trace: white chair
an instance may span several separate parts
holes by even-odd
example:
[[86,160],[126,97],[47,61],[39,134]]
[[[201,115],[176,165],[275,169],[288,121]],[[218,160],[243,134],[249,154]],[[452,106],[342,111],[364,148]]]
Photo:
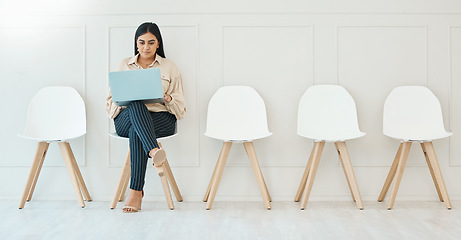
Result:
[[445,202],[446,208],[451,209],[451,204],[434,149],[432,140],[449,137],[453,134],[446,131],[444,127],[441,107],[437,98],[428,88],[421,86],[402,86],[394,89],[387,98],[384,105],[383,120],[383,133],[392,138],[399,139],[401,142],[393,163],[380,195],[377,201],[383,201],[392,182],[395,178],[391,193],[388,209],[392,209],[393,207],[408,156],[412,142],[420,142],[423,151],[439,197],[440,201]]
[[226,86],[217,90],[210,100],[208,108],[207,124],[205,135],[209,137],[224,141],[222,149],[205,195],[203,201],[207,202],[206,209],[211,209],[233,141],[234,142],[243,142],[246,151],[250,161],[266,208],[271,209],[270,203],[271,199],[254,150],[253,141],[254,140],[270,136],[272,133],[268,132],[266,111],[264,102],[260,95],[251,87],[243,86]]
[[[170,184],[176,197],[177,201],[182,202],[183,200],[176,182],[167,159],[166,159],[162,165],[158,166],[154,166],[159,174],[166,199],[169,209],[173,210],[174,206],[170,190]],[[110,208],[113,209],[116,207],[117,202],[123,201],[131,174],[130,155],[130,151],[128,148],[128,151],[125,162],[122,168],[122,170],[116,190],[115,194],[111,203]],[[179,133],[175,133],[174,135],[158,138],[157,139],[159,146],[162,147],[161,140],[174,137]],[[118,139],[122,139],[128,141],[129,138],[119,136],[116,132],[108,134],[111,136]]]
[[296,202],[300,201],[302,195],[301,208],[302,210],[306,208],[323,149],[326,142],[334,142],[353,198],[359,208],[363,210],[363,204],[359,190],[352,167],[345,141],[364,136],[366,133],[361,132],[358,125],[357,114],[355,103],[352,97],[343,87],[336,85],[317,85],[309,88],[300,99],[298,113],[297,134],[303,137],[309,138],[314,140],[314,145],[295,198]]
[[38,146],[25,189],[19,207],[21,210],[24,206],[26,201],[30,201],[32,197],[45,157],[48,147],[51,142],[58,142],[63,157],[76,195],[81,208],[85,207],[84,201],[81,195],[82,191],[87,201],[91,201],[91,199],[74,156],[68,140],[82,136],[86,134],[86,118],[84,101],[75,89],[68,87],[57,86],[42,88],[30,101],[25,131],[18,136],[33,140],[38,141]]

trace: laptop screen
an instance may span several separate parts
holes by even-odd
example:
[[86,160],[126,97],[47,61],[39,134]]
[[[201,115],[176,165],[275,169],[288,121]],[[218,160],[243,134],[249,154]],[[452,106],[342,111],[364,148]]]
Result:
[[150,68],[147,69],[123,71],[109,72],[109,81],[113,102],[120,106],[126,106],[131,102],[141,100],[146,103],[164,102],[163,97],[163,92],[161,76],[159,68]]

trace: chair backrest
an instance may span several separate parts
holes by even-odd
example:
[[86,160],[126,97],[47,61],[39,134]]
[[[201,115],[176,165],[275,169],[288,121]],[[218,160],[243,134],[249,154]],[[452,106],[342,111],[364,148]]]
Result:
[[208,106],[207,125],[205,135],[214,138],[226,141],[249,141],[269,136],[272,134],[268,131],[266,111],[264,102],[260,95],[253,88],[246,86],[225,86],[217,90],[210,100]]
[[402,86],[393,89],[385,101],[383,115],[383,133],[390,137],[405,140],[418,140],[422,141],[447,137],[453,134],[446,131],[444,127],[442,112],[440,104],[437,98],[428,88],[421,86]]
[[75,89],[71,87],[57,86],[53,87],[47,87],[43,88],[36,93],[30,101],[25,130],[21,135],[23,137],[41,141],[67,140],[78,137],[86,134],[86,118],[84,101]]
[[361,132],[358,125],[356,106],[352,96],[348,93],[346,89],[338,85],[316,85],[307,89],[300,100],[298,110],[298,116],[297,131],[298,135],[315,140],[334,141],[341,141],[360,137],[366,134]]

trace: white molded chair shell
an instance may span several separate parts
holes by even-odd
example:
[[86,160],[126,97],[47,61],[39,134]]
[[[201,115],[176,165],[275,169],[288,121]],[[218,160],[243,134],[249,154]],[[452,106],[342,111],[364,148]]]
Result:
[[320,141],[343,141],[360,137],[366,134],[361,132],[358,125],[356,106],[352,96],[348,93],[346,89],[338,85],[315,85],[306,90],[299,103],[298,112],[298,116],[297,131],[298,135],[308,138]]
[[86,120],[85,105],[83,100],[77,91],[73,87],[58,86],[53,87],[46,87],[39,90],[30,101],[25,129],[23,133],[18,135],[22,137],[39,141],[58,141],[67,140],[79,137],[86,134]]
[[209,137],[226,141],[250,141],[270,136],[272,133],[268,131],[266,110],[264,102],[260,95],[253,88],[246,86],[225,86],[217,90],[210,100],[208,107],[207,124],[205,135]]
[[387,98],[384,105],[383,120],[383,133],[390,137],[403,140],[428,141],[448,137],[453,134],[446,131],[444,127],[442,112],[440,104],[437,98],[428,88],[421,86],[402,86],[394,89]]

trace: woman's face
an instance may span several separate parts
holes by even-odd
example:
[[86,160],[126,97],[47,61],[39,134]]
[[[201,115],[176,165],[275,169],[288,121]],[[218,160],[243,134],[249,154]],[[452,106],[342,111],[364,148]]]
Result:
[[138,51],[143,58],[155,58],[155,55],[157,50],[159,46],[159,43],[156,37],[152,33],[148,32],[138,37],[137,41],[137,45]]

